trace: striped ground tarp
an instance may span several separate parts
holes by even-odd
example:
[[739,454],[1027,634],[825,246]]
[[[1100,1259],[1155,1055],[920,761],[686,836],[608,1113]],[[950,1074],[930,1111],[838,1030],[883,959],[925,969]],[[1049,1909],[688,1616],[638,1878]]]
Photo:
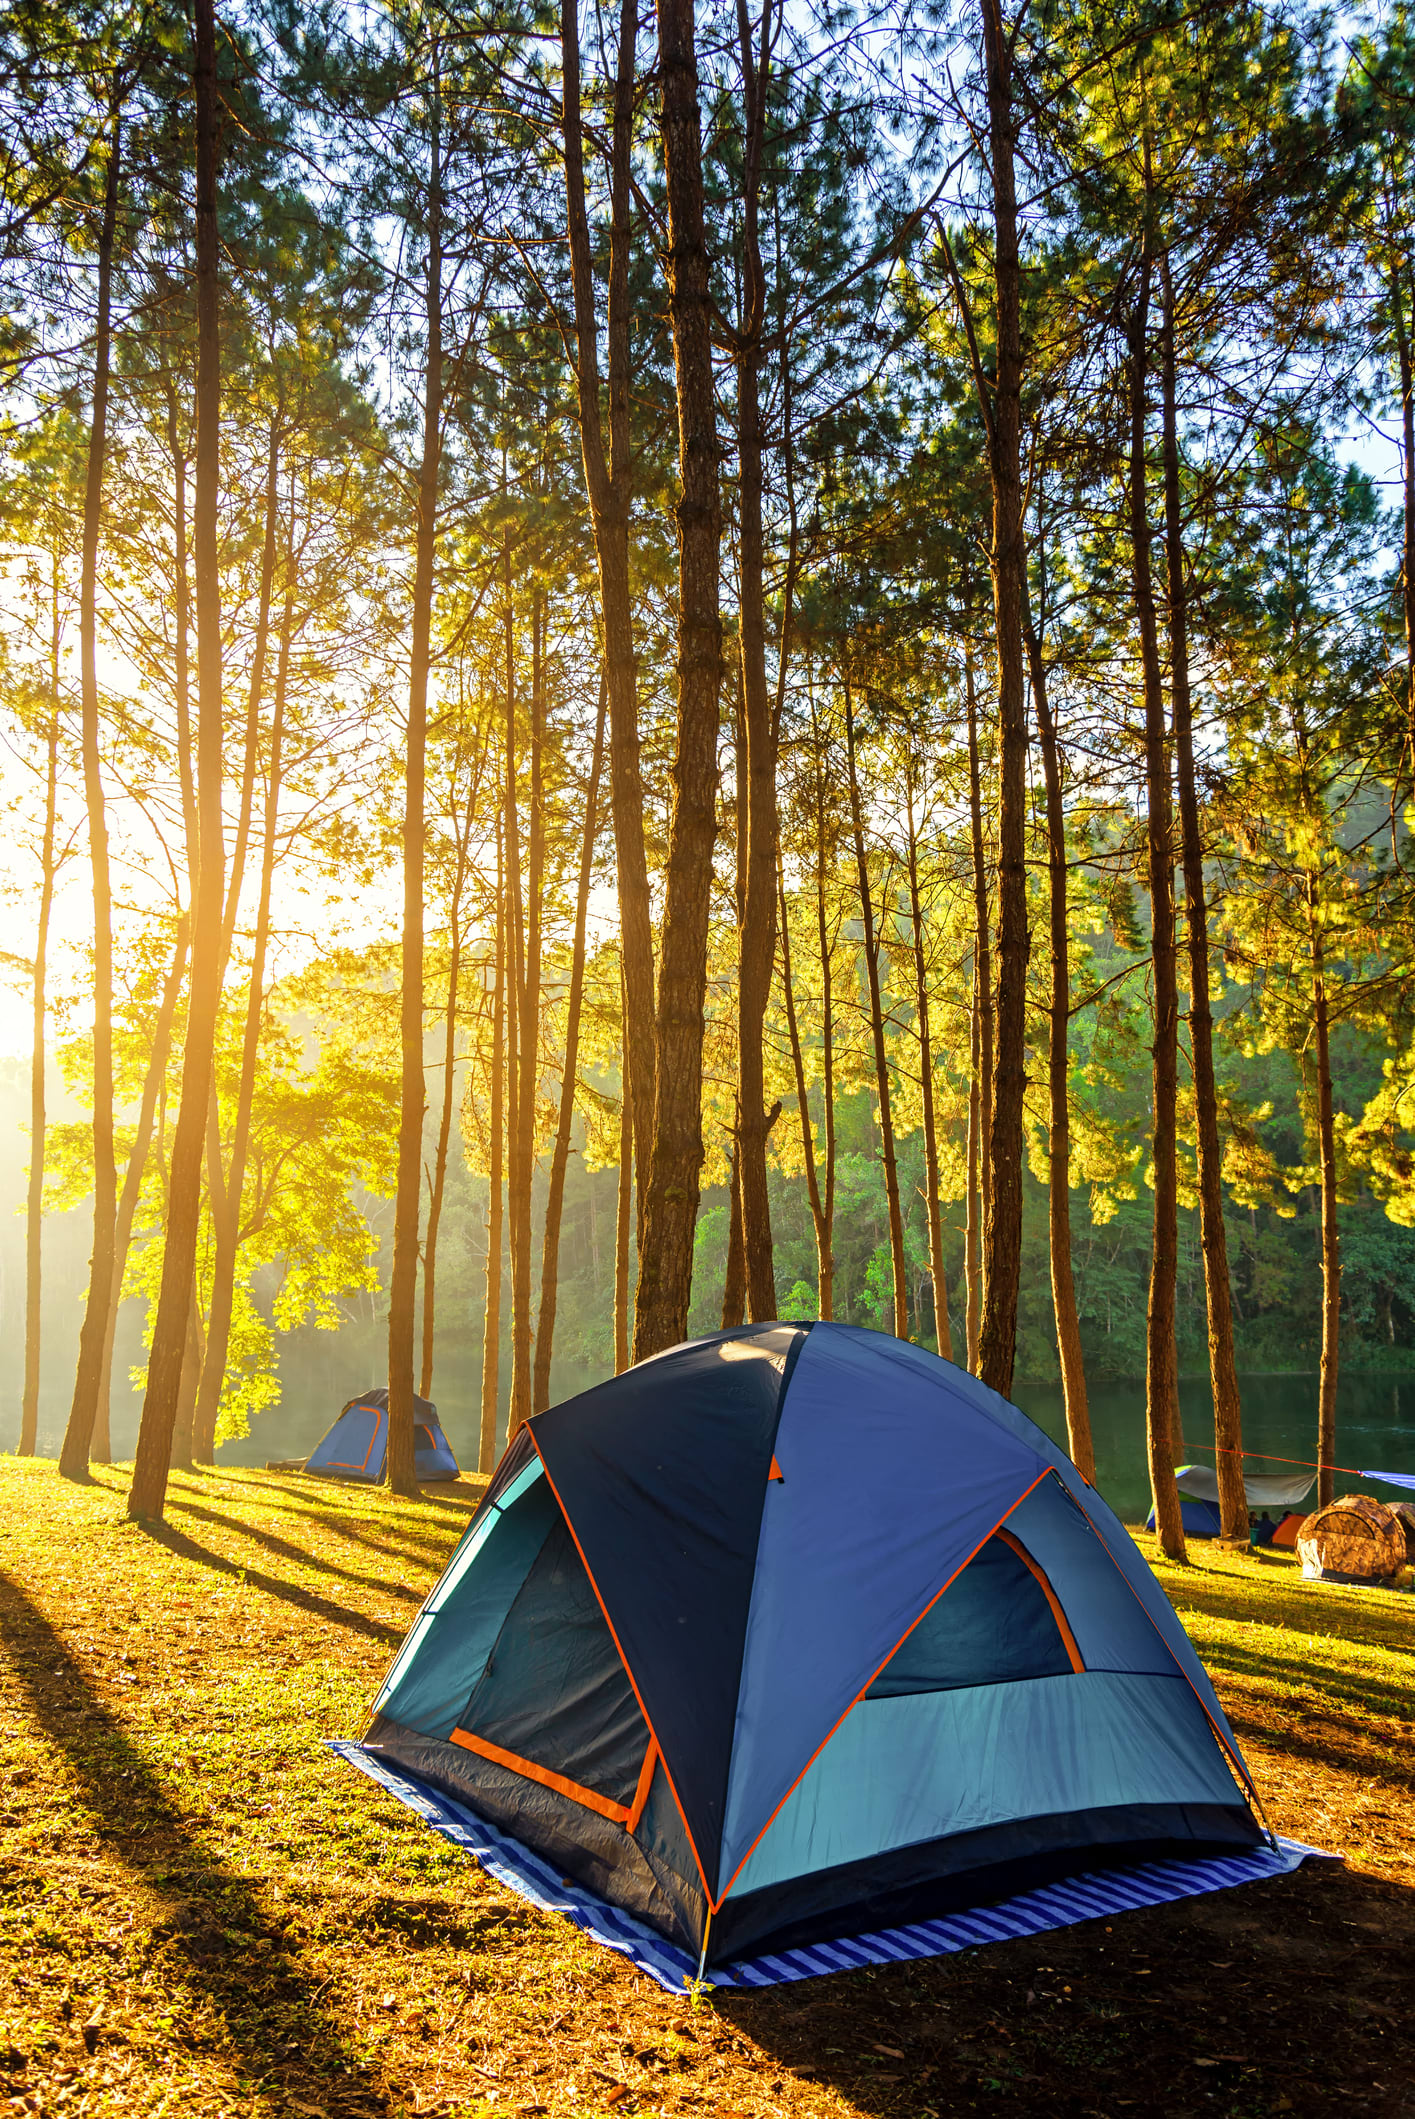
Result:
[[[1281,1839],[1241,1854],[1193,1861],[1166,1861],[1077,1876],[975,1911],[715,1967],[706,1984],[727,1987],[758,1987],[874,1965],[947,1954],[1035,1934],[1092,1919],[1290,1873],[1306,1859],[1333,1859],[1299,1842]],[[694,1978],[696,1963],[640,1922],[566,1879],[519,1843],[459,1803],[387,1763],[375,1751],[353,1742],[333,1741],[329,1747],[468,1853],[496,1880],[543,1910],[566,1916],[593,1939],[620,1953],[667,1990],[679,1992]]]

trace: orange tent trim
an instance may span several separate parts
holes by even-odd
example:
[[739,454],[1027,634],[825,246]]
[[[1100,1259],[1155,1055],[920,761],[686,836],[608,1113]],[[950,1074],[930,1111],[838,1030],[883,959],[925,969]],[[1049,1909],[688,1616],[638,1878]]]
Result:
[[1020,1558],[1041,1587],[1056,1623],[1074,1672],[1083,1673],[1086,1667],[1060,1602],[1044,1570],[1014,1534],[1003,1528],[995,1534]]
[[629,1809],[538,1764],[501,1748],[467,1731],[454,1728],[450,1740],[455,1744],[536,1782],[617,1823],[627,1824],[631,1813]]

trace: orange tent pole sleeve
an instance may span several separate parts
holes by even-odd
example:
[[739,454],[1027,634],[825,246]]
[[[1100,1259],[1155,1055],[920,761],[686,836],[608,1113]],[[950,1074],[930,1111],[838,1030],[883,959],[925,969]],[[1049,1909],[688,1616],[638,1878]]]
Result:
[[1047,1600],[1074,1672],[1083,1673],[1086,1667],[1060,1602],[1044,1570],[1014,1534],[1004,1528],[995,1533],[1023,1562],[1040,1586]]
[[534,1762],[507,1751],[467,1731],[454,1728],[450,1739],[453,1743],[552,1790],[616,1823],[627,1824],[631,1813],[623,1806]]
[[626,1819],[626,1828],[631,1835],[637,1830],[647,1803],[658,1758],[657,1743],[651,1738],[644,1759],[632,1804]]

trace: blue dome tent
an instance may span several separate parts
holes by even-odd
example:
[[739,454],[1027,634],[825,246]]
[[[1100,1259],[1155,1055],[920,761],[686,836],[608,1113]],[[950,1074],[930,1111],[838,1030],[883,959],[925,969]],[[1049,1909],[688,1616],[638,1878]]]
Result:
[[964,1372],[903,1341],[835,1324],[750,1326],[677,1347],[525,1423],[513,1439],[450,1564],[418,1616],[381,1689],[362,1751],[434,1794],[454,1799],[579,1885],[710,1965],[996,1901],[1059,1877],[1133,1864],[1245,1854],[1262,1842],[1248,1771],[1210,1682],[1167,1600],[1119,1521],[1050,1441],[1017,1409]]
[[[305,1462],[304,1470],[334,1477],[378,1483],[385,1473],[388,1426],[388,1390],[380,1387],[351,1400]],[[419,1481],[429,1483],[456,1480],[461,1475],[455,1456],[437,1417],[435,1404],[414,1396],[415,1475]]]

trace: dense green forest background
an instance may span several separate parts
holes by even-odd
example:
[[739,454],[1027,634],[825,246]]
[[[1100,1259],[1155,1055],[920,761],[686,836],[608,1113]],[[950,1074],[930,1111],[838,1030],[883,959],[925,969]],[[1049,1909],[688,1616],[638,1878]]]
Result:
[[[1237,1355],[1243,1370],[1308,1374],[1317,1368],[1321,1342],[1320,1216],[1314,1186],[1263,1204],[1228,1209]],[[377,1239],[377,1289],[341,1298],[337,1326],[304,1325],[277,1339],[281,1397],[256,1419],[248,1440],[226,1444],[221,1461],[265,1461],[308,1448],[347,1396],[370,1385],[386,1365],[389,1202],[369,1193],[361,1202]],[[1134,1451],[1142,1450],[1146,1307],[1152,1208],[1142,1180],[1103,1222],[1093,1219],[1086,1194],[1077,1192],[1073,1223],[1079,1308],[1088,1375],[1134,1385]],[[562,1233],[554,1392],[566,1396],[612,1373],[616,1169],[587,1170],[579,1154],[571,1161]],[[1392,1222],[1367,1190],[1354,1187],[1344,1215],[1343,1334],[1348,1372],[1415,1373],[1415,1229]],[[488,1185],[458,1162],[444,1210],[434,1392],[450,1432],[472,1445],[481,1367]],[[837,1313],[844,1321],[888,1330],[891,1295],[886,1207],[870,1098],[860,1091],[841,1112],[842,1173],[837,1234]],[[46,1222],[41,1451],[56,1452],[63,1429],[87,1276],[88,1220],[81,1208]],[[0,1220],[4,1343],[14,1352],[22,1330],[26,1067],[12,1060],[0,1066]],[[1059,1374],[1048,1268],[1046,1187],[1028,1172],[1018,1362],[1018,1385],[1056,1385]],[[803,1183],[772,1166],[772,1211],[784,1316],[815,1315],[815,1244]],[[1273,1104],[1259,1131],[1276,1161],[1296,1166],[1303,1152],[1297,1069],[1283,1054],[1231,1066],[1253,1104]],[[704,1194],[695,1252],[692,1329],[712,1331],[720,1320],[731,1202],[720,1184]],[[1199,1379],[1207,1368],[1206,1319],[1197,1211],[1181,1211],[1178,1322],[1181,1374]],[[916,1133],[902,1143],[902,1178],[914,1288],[913,1337],[935,1344],[922,1201],[922,1140]],[[120,1455],[131,1447],[141,1406],[143,1304],[133,1298],[120,1313],[113,1442]],[[1379,1077],[1379,1053],[1351,1030],[1338,1041],[1338,1094],[1344,1109],[1358,1109]],[[963,1202],[953,1201],[943,1217],[954,1329],[962,1337]],[[14,1447],[20,1407],[11,1375],[0,1448]],[[254,1284],[254,1297],[269,1318],[280,1268],[271,1266]],[[1143,1139],[1145,1080],[1140,1073],[1130,1087],[1134,1136]]]

